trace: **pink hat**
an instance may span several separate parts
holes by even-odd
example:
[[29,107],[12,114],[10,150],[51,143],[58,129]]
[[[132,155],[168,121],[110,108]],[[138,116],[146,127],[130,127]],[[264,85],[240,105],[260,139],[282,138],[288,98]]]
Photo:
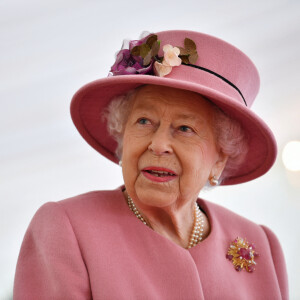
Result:
[[[149,36],[139,41],[131,41],[129,50],[122,50],[118,53],[116,62],[111,70],[114,76],[96,80],[83,86],[73,97],[71,105],[71,114],[73,122],[84,139],[95,149],[113,162],[117,163],[118,159],[115,152],[117,145],[115,140],[108,134],[106,121],[102,118],[103,110],[115,96],[121,95],[132,89],[145,84],[160,85],[192,91],[203,95],[214,103],[228,115],[239,122],[247,133],[249,148],[246,158],[240,166],[230,177],[223,180],[222,185],[236,184],[252,180],[266,173],[274,163],[277,151],[276,143],[273,134],[263,120],[250,110],[259,89],[259,75],[254,65],[246,55],[233,46],[217,38],[201,33],[190,31],[163,31]],[[168,44],[180,48],[180,56],[183,62],[178,66],[170,67],[166,59],[162,61],[164,46]],[[163,64],[171,72],[166,75],[162,74],[159,69]],[[148,54],[142,49],[146,43],[150,50]],[[147,59],[147,66],[143,65]]]

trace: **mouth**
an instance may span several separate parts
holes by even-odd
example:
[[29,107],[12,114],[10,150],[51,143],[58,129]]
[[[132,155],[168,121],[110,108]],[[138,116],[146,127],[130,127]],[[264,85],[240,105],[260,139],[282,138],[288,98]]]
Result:
[[172,170],[161,167],[147,167],[143,169],[142,170],[142,174],[143,172],[144,176],[152,181],[160,182],[164,182],[169,181],[177,177],[177,174],[173,171]]

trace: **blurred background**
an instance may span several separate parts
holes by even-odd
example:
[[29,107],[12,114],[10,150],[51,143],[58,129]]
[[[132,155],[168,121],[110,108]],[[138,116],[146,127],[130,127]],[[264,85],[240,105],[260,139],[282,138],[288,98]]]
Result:
[[[70,99],[77,89],[87,82],[106,76],[114,60],[114,55],[121,48],[123,38],[138,39],[142,31],[154,32],[170,29],[185,29],[199,31],[219,37],[238,47],[254,61],[261,75],[261,89],[253,108],[271,127],[277,139],[279,152],[275,165],[266,175],[248,183],[230,187],[219,187],[200,196],[220,204],[258,223],[266,225],[274,231],[281,242],[287,262],[291,299],[300,299],[300,255],[300,228],[299,224],[300,208],[300,168],[299,164],[300,114],[300,1],[262,0],[243,1],[239,0],[226,1],[210,0],[161,1],[113,0],[107,1],[51,0],[0,0],[0,136],[0,299],[11,299],[15,268],[18,254],[25,231],[36,210],[46,201],[56,201],[92,190],[116,188],[123,183],[120,167],[103,158],[84,142],[75,129],[69,114]],[[295,142],[286,146],[291,140]]]

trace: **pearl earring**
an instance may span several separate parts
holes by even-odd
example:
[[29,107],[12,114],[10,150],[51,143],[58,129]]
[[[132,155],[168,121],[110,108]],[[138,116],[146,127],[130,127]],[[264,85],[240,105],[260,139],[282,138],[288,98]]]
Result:
[[122,160],[119,161],[119,166],[122,167]]
[[218,180],[215,175],[213,176],[209,179],[211,187],[212,186],[214,186],[218,185],[219,181],[218,183]]

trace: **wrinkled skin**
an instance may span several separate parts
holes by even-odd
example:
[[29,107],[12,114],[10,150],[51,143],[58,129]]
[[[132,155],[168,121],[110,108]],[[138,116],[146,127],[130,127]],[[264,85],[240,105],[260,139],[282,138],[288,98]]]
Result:
[[[190,231],[193,225],[193,206],[200,191],[206,183],[208,179],[214,175],[219,178],[228,158],[217,150],[212,126],[213,112],[211,104],[199,95],[186,91],[166,87],[152,86],[144,86],[138,91],[124,131],[122,160],[123,177],[127,191],[134,201],[139,209],[152,225],[153,229],[159,232],[185,248]],[[156,182],[148,179],[142,170],[146,167],[153,167],[151,166],[169,168],[175,175],[169,182]],[[208,227],[206,231],[206,235],[210,232]],[[206,222],[209,228],[208,220]]]

